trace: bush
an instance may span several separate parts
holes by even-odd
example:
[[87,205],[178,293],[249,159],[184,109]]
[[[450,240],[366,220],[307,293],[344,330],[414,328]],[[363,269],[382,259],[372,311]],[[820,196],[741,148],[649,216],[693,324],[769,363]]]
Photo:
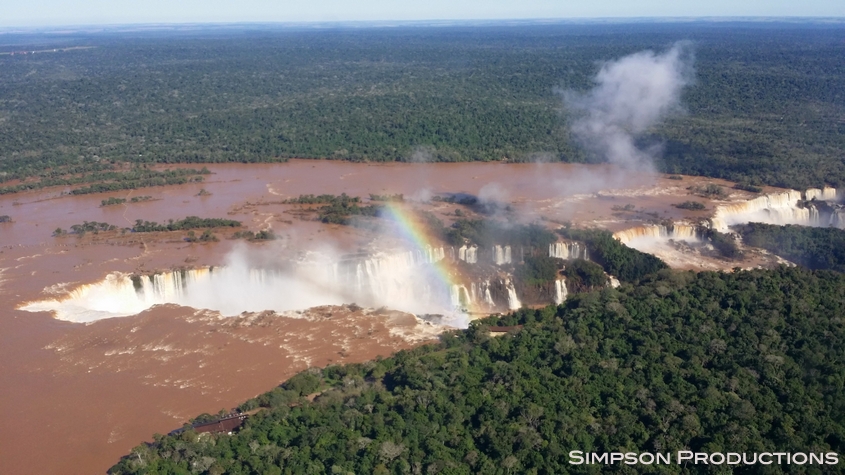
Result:
[[747,191],[755,193],[761,193],[763,190],[763,188],[746,183],[738,183],[733,186],[734,190],[735,189]]
[[125,203],[127,200],[123,198],[110,197],[110,198],[101,201],[101,206],[103,207],[121,204]]
[[728,194],[722,186],[711,183],[703,187],[697,186],[687,188],[694,193],[707,198],[716,199],[724,199],[728,197]]
[[697,211],[707,209],[703,203],[695,201],[687,201],[677,204],[671,205],[680,209],[693,210]]

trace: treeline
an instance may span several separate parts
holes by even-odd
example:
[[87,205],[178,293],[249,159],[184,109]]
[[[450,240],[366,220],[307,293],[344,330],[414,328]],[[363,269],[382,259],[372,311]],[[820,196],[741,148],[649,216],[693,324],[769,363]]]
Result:
[[452,203],[470,206],[475,205],[478,203],[477,197],[471,195],[457,194],[445,196],[438,195],[434,196],[431,200],[435,202],[439,202]]
[[126,203],[127,200],[123,198],[111,197],[110,198],[103,200],[101,200],[101,207],[113,206],[114,205],[122,204]]
[[[514,282],[521,295],[536,296],[544,290],[550,293],[554,290],[553,283],[561,277],[565,277],[565,283],[569,293],[586,292],[603,288],[609,285],[609,279],[602,266],[592,261],[581,259],[566,260],[550,257],[540,252],[535,252],[525,256],[522,262],[517,262],[513,271]],[[548,303],[550,295],[545,298],[535,298],[536,302]]]
[[684,92],[683,103],[688,113],[657,126],[641,145],[664,144],[665,153],[656,165],[661,171],[721,177],[757,186],[763,183],[802,189],[811,186],[845,184],[845,166],[840,159],[845,143],[841,114],[845,93],[845,72],[839,59],[845,55],[842,24],[683,23],[675,24],[543,25],[294,31],[266,29],[223,36],[200,31],[156,38],[125,35],[66,36],[62,40],[98,47],[61,55],[0,58],[3,126],[0,130],[0,182],[46,176],[62,179],[124,163],[273,162],[298,157],[369,161],[452,161],[493,160],[526,161],[541,156],[552,161],[593,162],[602,158],[586,154],[570,133],[571,113],[557,91],[588,91],[600,63],[647,49],[660,50],[682,37],[696,44],[696,83]]
[[732,260],[741,259],[744,254],[739,248],[736,240],[732,233],[723,233],[707,227],[698,227],[698,236],[708,241],[719,255],[727,259]]
[[[757,453],[763,452],[840,453],[845,452],[845,406],[841,381],[845,381],[845,328],[840,316],[845,314],[845,275],[784,268],[731,273],[663,271],[641,283],[572,296],[563,306],[521,310],[511,315],[474,322],[467,331],[443,335],[440,342],[366,363],[308,369],[269,392],[241,404],[241,410],[265,407],[233,435],[197,435],[192,429],[173,436],[155,435],[153,443],[137,446],[108,471],[112,474],[190,473],[212,474],[355,473],[543,474],[562,473],[707,473],[724,468],[740,474],[771,472],[842,473],[842,465],[821,466],[701,465],[570,465],[569,451],[675,453],[679,451]],[[491,339],[488,327],[523,325],[521,331]],[[319,393],[312,403],[305,397]]]
[[744,225],[734,226],[733,230],[741,235],[745,245],[762,248],[793,262],[811,269],[828,269],[840,272],[845,272],[845,230],[831,227],[825,228],[794,225],[778,226],[759,223],[749,223]]
[[185,184],[191,182],[202,182],[204,174],[210,174],[209,170],[204,167],[200,170],[190,169],[173,169],[160,171],[145,169],[138,169],[133,172],[115,175],[115,181],[101,181],[109,178],[94,178],[90,180],[98,182],[94,184],[71,190],[71,194],[76,195],[123,190],[132,190],[145,187]]
[[325,194],[316,196],[311,194],[305,195],[283,201],[286,204],[325,204],[316,209],[319,220],[324,223],[335,224],[348,225],[353,223],[352,217],[356,216],[375,217],[380,215],[382,205],[371,205],[363,206],[360,198],[347,195],[345,192],[340,195]]
[[746,182],[737,183],[732,187],[735,189],[752,192],[753,193],[760,193],[763,191],[763,187],[753,185]]
[[547,252],[548,246],[552,243],[557,241],[556,235],[539,224],[515,225],[511,223],[505,223],[492,219],[458,219],[448,228],[443,228],[441,231],[444,241],[454,246],[460,246],[466,244],[473,244],[484,248],[496,245],[522,246]]
[[702,203],[697,201],[683,201],[685,202],[671,205],[680,209],[700,211],[701,210],[705,210],[706,206]]
[[525,285],[531,286],[542,285],[555,280],[558,276],[558,270],[564,267],[563,260],[540,255],[535,256],[529,255],[524,258],[523,263],[515,268],[513,275],[515,280]]
[[[241,227],[241,221],[216,218],[201,218],[194,216],[189,216],[183,219],[175,221],[171,219],[165,224],[138,219],[133,227],[129,228],[121,228],[124,232],[128,231],[137,233],[175,231],[203,228],[234,227]],[[114,231],[119,229],[117,226],[106,223],[84,221],[82,224],[75,224],[70,227],[70,234],[76,234],[83,235],[87,232]],[[61,228],[57,228],[53,233],[54,236],[61,236],[69,233]],[[188,234],[193,240],[194,234]],[[210,236],[206,236],[207,241]]]
[[242,223],[236,220],[223,219],[219,218],[201,218],[194,216],[189,216],[183,219],[175,221],[171,219],[165,224],[138,219],[135,224],[131,229],[132,232],[152,232],[175,231],[202,228],[233,227],[240,227]]
[[316,196],[312,194],[302,195],[296,198],[287,199],[282,202],[285,204],[323,204],[346,203],[360,203],[360,197],[350,197],[345,192],[340,195],[324,194]]
[[562,227],[557,231],[563,238],[586,243],[589,253],[590,259],[602,266],[607,273],[623,281],[636,282],[647,276],[669,267],[662,260],[651,254],[644,253],[624,245],[613,237],[612,233],[608,231],[592,229],[579,229],[568,227]]
[[261,230],[257,233],[247,230],[245,231],[239,231],[235,232],[232,236],[233,239],[245,239],[251,241],[256,241],[275,240],[279,237],[271,230]]
[[61,228],[57,228],[53,233],[53,236],[61,236],[69,233],[71,234],[75,234],[82,236],[89,232],[96,234],[102,231],[113,231],[118,229],[117,226],[104,222],[99,222],[93,221],[91,222],[85,221],[81,224],[75,224],[71,226],[69,232]]
[[183,184],[191,182],[203,182],[203,175],[212,173],[205,167],[199,169],[179,168],[159,171],[145,168],[136,167],[129,171],[102,171],[75,176],[65,177],[60,174],[56,177],[43,177],[37,181],[29,181],[16,185],[0,187],[0,195],[5,194],[38,189],[54,186],[74,186],[82,184],[95,183],[90,185],[72,189],[69,193],[77,195],[113,191],[136,189],[146,187]]
[[218,238],[212,233],[210,229],[205,229],[201,235],[197,237],[194,230],[188,231],[187,235],[185,239],[188,242],[202,242],[200,243],[209,242],[217,242]]
[[371,201],[395,202],[404,202],[404,194],[394,194],[386,195],[370,194],[369,196]]
[[[104,207],[127,203],[127,199],[123,198],[111,197],[101,201],[101,206]],[[128,200],[131,203],[137,203],[141,202],[152,201],[154,197],[147,195],[143,196],[139,196],[133,197]]]
[[[710,183],[704,186],[691,186],[686,189],[692,193],[706,198],[715,199],[727,199],[728,194],[723,186]],[[689,201],[685,203],[696,203]]]
[[563,274],[566,278],[566,284],[570,293],[577,292],[585,292],[600,289],[606,287],[609,283],[609,279],[602,266],[594,262],[582,259],[577,259],[566,262]]
[[326,204],[318,209],[319,218],[323,223],[338,224],[346,225],[351,223],[351,216],[360,216],[375,217],[379,215],[382,207],[377,205],[360,206],[360,198],[356,197],[350,197],[345,194],[335,197]]

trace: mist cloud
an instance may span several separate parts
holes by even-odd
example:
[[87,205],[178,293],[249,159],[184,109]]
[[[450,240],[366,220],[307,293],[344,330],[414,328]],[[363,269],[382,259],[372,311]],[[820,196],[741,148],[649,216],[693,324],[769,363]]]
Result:
[[681,94],[683,89],[693,81],[693,58],[691,46],[688,42],[678,42],[666,52],[659,54],[649,50],[635,53],[617,60],[604,63],[594,79],[596,85],[589,92],[581,94],[571,91],[563,92],[564,101],[575,117],[571,130],[586,149],[611,163],[631,169],[653,171],[653,159],[659,152],[659,147],[639,148],[635,140],[647,130],[671,115],[681,112]]

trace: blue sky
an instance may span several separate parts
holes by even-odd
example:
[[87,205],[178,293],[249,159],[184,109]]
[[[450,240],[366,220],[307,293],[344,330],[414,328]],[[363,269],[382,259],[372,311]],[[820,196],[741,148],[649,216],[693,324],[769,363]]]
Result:
[[392,0],[302,0],[294,2],[286,0],[5,0],[0,0],[0,26],[9,27],[144,23],[349,21],[398,20],[569,18],[638,17],[764,16],[845,17],[845,0],[622,0],[426,0],[422,1]]

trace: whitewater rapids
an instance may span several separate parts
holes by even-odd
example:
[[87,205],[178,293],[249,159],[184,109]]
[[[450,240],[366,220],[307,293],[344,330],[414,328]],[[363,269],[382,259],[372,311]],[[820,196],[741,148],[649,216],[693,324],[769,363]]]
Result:
[[792,224],[815,227],[830,227],[845,228],[845,210],[838,204],[843,200],[842,192],[833,188],[809,189],[803,193],[794,190],[778,193],[766,194],[750,200],[720,205],[711,219],[711,228],[724,233],[732,225],[756,222],[778,225]]
[[194,308],[215,310],[225,317],[267,310],[283,312],[320,306],[353,303],[370,307],[387,307],[415,313],[433,313],[459,316],[451,303],[450,289],[440,285],[433,264],[446,258],[444,248],[431,248],[424,251],[385,254],[363,259],[339,261],[332,264],[321,262],[306,262],[284,269],[251,267],[244,258],[232,257],[223,267],[172,270],[149,275],[109,274],[101,281],[76,287],[60,297],[33,302],[20,306],[23,311],[52,311],[58,319],[77,322],[89,322],[107,318],[135,315],[155,305],[170,303]]
[[[75,286],[59,296],[21,304],[18,309],[34,312],[51,312],[60,320],[85,323],[102,319],[135,315],[162,303],[216,311],[225,316],[269,310],[287,312],[325,305],[340,305],[354,303],[367,307],[386,307],[411,313],[444,315],[452,326],[464,327],[468,325],[467,313],[470,309],[490,313],[521,308],[522,302],[507,272],[497,271],[485,278],[468,278],[455,275],[444,276],[444,266],[437,264],[445,260],[475,266],[479,259],[477,246],[457,248],[432,247],[422,250],[379,254],[366,257],[342,259],[334,262],[314,256],[283,269],[251,266],[245,257],[234,253],[222,267],[169,270],[148,275],[134,275],[116,272],[97,282]],[[586,249],[582,243],[553,243],[549,248],[549,256],[567,259],[586,258]],[[489,264],[500,266],[512,263],[511,245],[491,247],[484,260]],[[566,297],[565,281],[559,279],[555,284],[554,302],[561,303]]]

